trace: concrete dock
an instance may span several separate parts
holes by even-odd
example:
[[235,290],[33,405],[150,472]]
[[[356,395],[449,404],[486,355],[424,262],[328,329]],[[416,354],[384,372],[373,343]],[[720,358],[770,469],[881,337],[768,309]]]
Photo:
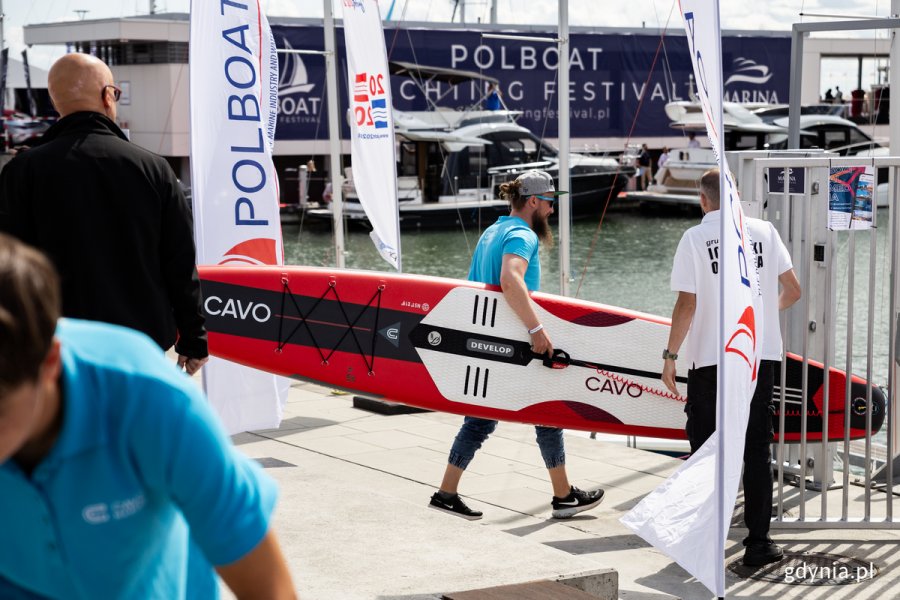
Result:
[[[550,518],[550,485],[530,426],[502,422],[472,463],[459,488],[469,505],[485,514],[481,521],[469,521],[427,508],[443,473],[448,451],[462,418],[454,414],[426,413],[385,416],[353,407],[353,398],[306,382],[293,385],[280,429],[240,434],[233,441],[249,456],[260,460],[282,488],[274,523],[301,598],[316,600],[380,599],[433,600],[452,593],[541,580],[561,580],[597,598],[638,600],[705,599],[713,596],[677,564],[623,527],[617,519],[679,466],[678,459],[572,434],[566,438],[568,471],[573,484],[583,488],[604,487],[605,501],[597,508],[565,521]],[[760,599],[819,598],[895,598],[900,580],[900,531],[867,529],[787,530],[773,527],[772,535],[790,553],[829,553],[873,565],[878,575],[860,582],[841,580],[844,585],[818,585],[811,573],[791,578],[775,570],[765,582],[728,572],[727,597]],[[726,562],[739,561],[743,551],[740,495],[726,551]],[[850,491],[856,502],[866,491],[856,485]],[[884,506],[885,493],[873,492],[874,501]]]

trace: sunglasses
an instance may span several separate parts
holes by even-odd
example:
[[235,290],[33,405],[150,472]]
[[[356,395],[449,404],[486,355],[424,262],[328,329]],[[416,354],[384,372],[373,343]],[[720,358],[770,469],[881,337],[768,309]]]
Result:
[[557,197],[553,196],[535,195],[535,197],[541,200],[547,201],[549,202],[556,203],[558,199]]
[[116,103],[119,101],[122,93],[122,90],[116,86],[112,84],[107,84],[102,87],[101,92],[101,98],[105,97],[107,87],[108,88],[112,88],[113,92],[113,96]]

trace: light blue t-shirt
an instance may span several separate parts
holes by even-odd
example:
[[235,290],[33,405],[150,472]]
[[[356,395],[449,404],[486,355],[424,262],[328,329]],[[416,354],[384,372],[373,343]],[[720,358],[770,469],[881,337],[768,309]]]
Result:
[[474,253],[468,276],[468,280],[499,286],[503,254],[516,254],[529,262],[524,278],[528,291],[539,291],[541,276],[539,254],[539,241],[537,236],[527,223],[519,217],[502,216],[492,225],[486,229],[479,240]]
[[63,319],[56,330],[62,346],[62,428],[52,450],[28,477],[11,458],[0,467],[0,598],[29,597],[26,591],[52,598],[79,599],[114,598],[208,598],[217,596],[217,580],[210,564],[228,564],[249,553],[265,536],[278,492],[274,483],[256,463],[236,452],[196,384],[177,369],[148,337],[131,330],[106,324]]

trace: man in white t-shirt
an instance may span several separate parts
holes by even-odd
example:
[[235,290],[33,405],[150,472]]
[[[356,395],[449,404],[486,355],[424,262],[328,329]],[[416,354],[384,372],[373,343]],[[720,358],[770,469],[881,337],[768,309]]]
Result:
[[[701,223],[685,232],[676,250],[671,277],[671,290],[678,292],[667,348],[663,352],[664,365],[662,379],[669,390],[678,394],[675,383],[676,362],[682,342],[686,341],[682,359],[688,366],[686,431],[694,453],[716,429],[716,413],[718,340],[717,329],[719,294],[719,245],[720,223],[719,198],[719,169],[706,171],[700,181],[700,202],[704,216]],[[774,436],[770,408],[772,403],[775,365],[783,355],[778,311],[788,308],[800,298],[801,288],[793,269],[789,252],[770,222],[749,218],[747,226],[760,278],[760,287],[763,298],[763,334],[761,360],[747,428],[744,456],[745,523],[749,531],[743,542],[746,548],[742,562],[748,566],[758,566],[782,560],[783,550],[768,536],[773,495],[773,476],[770,445]]]

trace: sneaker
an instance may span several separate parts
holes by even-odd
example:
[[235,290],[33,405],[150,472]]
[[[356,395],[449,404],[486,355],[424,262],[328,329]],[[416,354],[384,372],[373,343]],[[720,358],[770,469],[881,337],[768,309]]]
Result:
[[463,518],[469,520],[477,520],[482,518],[483,513],[479,511],[475,511],[469,508],[457,494],[446,500],[442,499],[439,493],[435,492],[431,498],[429,507],[449,513]]
[[554,496],[551,503],[553,510],[552,514],[553,518],[562,519],[569,518],[579,513],[593,508],[601,503],[604,495],[604,490],[600,489],[592,491],[584,491],[572,486],[569,494],[565,497],[561,498]]
[[782,548],[773,542],[764,542],[760,543],[754,543],[747,546],[743,558],[743,565],[748,566],[760,566],[781,561],[783,558],[783,552]]

